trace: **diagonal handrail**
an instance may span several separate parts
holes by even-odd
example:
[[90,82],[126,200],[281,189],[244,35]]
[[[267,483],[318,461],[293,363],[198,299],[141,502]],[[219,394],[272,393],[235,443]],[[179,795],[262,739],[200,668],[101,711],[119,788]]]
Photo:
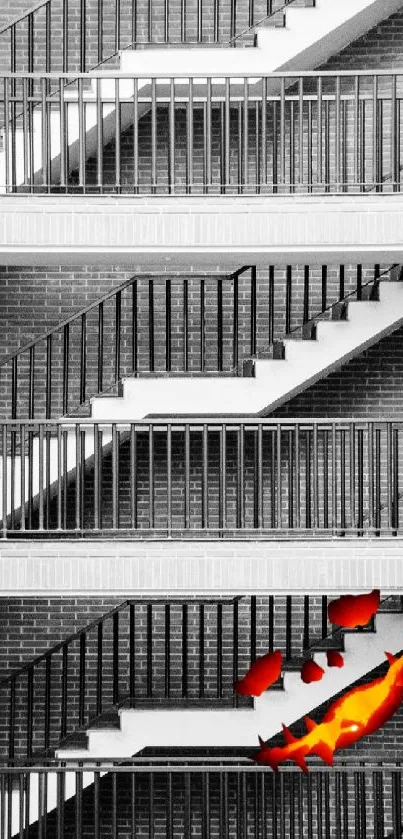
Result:
[[[13,681],[21,675],[44,661],[50,656],[55,654],[63,648],[78,640],[83,633],[88,633],[99,626],[104,622],[123,611],[129,606],[135,603],[145,605],[151,603],[155,605],[167,604],[168,600],[167,598],[156,597],[158,598],[129,598],[125,600],[117,606],[102,615],[85,626],[77,630],[62,641],[58,642],[43,653],[18,668],[0,681],[0,687]],[[193,601],[203,605],[220,603],[226,605],[231,604],[236,600],[242,599],[242,596],[230,598],[201,598]],[[174,605],[191,604],[193,599],[189,598],[180,598],[170,597],[169,602]]]

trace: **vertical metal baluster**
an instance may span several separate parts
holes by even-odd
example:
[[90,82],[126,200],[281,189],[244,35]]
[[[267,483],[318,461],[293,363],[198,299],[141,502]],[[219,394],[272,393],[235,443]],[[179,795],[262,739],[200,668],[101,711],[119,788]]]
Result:
[[338,191],[342,180],[341,175],[341,110],[340,87],[340,76],[337,75],[335,81],[335,172],[336,190]]
[[115,383],[119,382],[120,376],[121,348],[121,313],[122,309],[121,304],[121,291],[117,291],[115,299],[115,354],[115,369],[114,373]]
[[113,615],[113,690],[112,703],[116,706],[119,702],[119,698],[120,694],[119,689],[119,613],[117,610]]
[[[98,65],[102,63],[103,59],[103,14],[104,10],[103,5],[104,0],[98,0],[98,6],[97,13],[98,11],[97,24],[97,61]],[[114,51],[117,52],[117,49]]]
[[307,106],[308,110],[307,119],[307,177],[308,193],[312,193],[313,179],[313,126],[312,128],[313,120],[312,116],[313,112],[313,100],[308,100]]
[[[98,381],[97,385],[98,389],[98,393],[101,393],[103,389],[103,363],[104,331],[104,305],[102,301],[98,307],[98,352],[97,367]],[[116,359],[116,353],[115,356]]]
[[204,373],[205,367],[205,280],[201,278],[200,283],[200,371]]
[[323,107],[322,96],[322,77],[319,77],[317,81],[317,184],[322,185],[323,172],[322,145],[322,136],[323,132],[322,123],[322,111]]
[[63,413],[65,416],[68,412],[69,380],[69,325],[68,323],[64,326],[63,333]]
[[392,812],[393,834],[394,836],[398,837],[401,831],[402,815],[402,811],[401,772],[400,768],[396,771],[392,771],[391,775],[392,777]]
[[169,193],[172,194],[175,192],[175,82],[172,77],[170,80],[170,91],[168,109],[168,118],[169,122],[168,127],[168,133],[169,143],[168,147],[169,153]]
[[154,77],[151,81],[151,193],[155,195],[157,184],[157,115],[156,92],[156,80]]
[[339,269],[339,299],[340,301],[344,299],[345,293],[345,266],[340,264]]
[[248,78],[244,78],[243,103],[243,178],[242,187],[247,186],[249,181],[249,107],[249,82]]
[[139,113],[138,90],[138,80],[136,77],[133,81],[133,190],[134,194],[139,194]]
[[364,512],[363,508],[364,502],[364,460],[363,453],[364,455],[363,438],[363,430],[360,428],[357,432],[357,461],[358,483],[358,508],[357,525],[359,530],[359,534],[362,535]]
[[154,316],[154,283],[153,279],[149,279],[148,288],[148,316],[149,338],[149,350],[148,354],[149,358],[149,371],[154,373],[155,365],[155,351]]
[[[20,522],[20,527],[21,531],[25,531],[26,521],[25,523],[26,507],[26,430],[25,425],[21,425],[19,430],[20,432],[21,459],[20,480],[21,513]],[[58,461],[58,476],[60,475],[59,460]],[[60,432],[60,427],[58,427],[58,436]],[[59,504],[59,490],[58,492],[58,506]],[[58,459],[59,457],[59,445],[58,447]]]
[[295,526],[298,531],[300,528],[300,517],[301,508],[300,485],[300,433],[299,426],[297,423],[294,428],[294,451],[295,473]]
[[189,367],[188,365],[189,357],[188,348],[189,350],[188,341],[188,281],[186,278],[183,282],[183,343],[184,365],[184,372],[188,372]]
[[170,422],[167,425],[167,531],[169,535],[171,535],[172,529],[172,428]]
[[282,472],[281,455],[282,433],[281,424],[277,424],[276,429],[276,467],[277,485],[276,489],[277,493],[276,503],[277,511],[277,529],[282,530]]
[[115,78],[115,157],[115,189],[118,194],[121,192],[121,116],[120,93],[120,82],[119,78]]
[[33,419],[35,411],[35,347],[34,345],[30,347],[29,354],[29,398],[28,413],[29,419]]
[[307,323],[309,320],[309,307],[310,285],[310,276],[309,266],[305,264],[304,269],[304,284],[303,307],[303,323]]
[[325,311],[327,307],[327,266],[323,264],[322,269],[322,277],[321,300],[321,305],[322,311]]
[[390,531],[393,527],[393,496],[392,492],[393,484],[393,461],[392,438],[392,425],[389,421],[386,425],[387,457],[387,473],[386,477],[387,489],[387,526]]
[[310,599],[309,595],[304,595],[303,618],[303,650],[307,650],[310,645],[310,619],[309,621],[310,613]]
[[337,447],[336,424],[332,423],[331,427],[332,443],[331,441],[332,457],[332,497],[331,501],[332,511],[332,530],[334,535],[337,527]]
[[239,286],[238,275],[236,272],[233,276],[233,342],[232,365],[234,370],[237,370],[239,358],[239,334],[238,336],[239,328]]
[[152,659],[153,627],[153,610],[152,603],[147,603],[146,612],[147,635],[146,652],[146,692],[147,698],[152,698],[153,692],[153,680]]
[[231,40],[235,37],[236,31],[237,16],[236,13],[236,0],[231,0],[230,7],[230,40]]
[[223,367],[223,283],[221,277],[217,281],[217,370],[222,373]]
[[97,631],[97,670],[96,693],[96,714],[98,718],[102,714],[103,702],[103,630],[103,623],[102,621],[98,624]]
[[79,726],[83,728],[85,721],[85,704],[86,682],[86,633],[81,631],[79,638]]
[[112,528],[116,531],[119,527],[119,442],[120,434],[115,422],[112,425]]
[[230,81],[229,77],[225,77],[225,97],[224,120],[224,138],[225,136],[224,149],[225,172],[224,181],[224,191],[226,191],[230,184],[230,165],[231,161],[230,152]]
[[101,812],[100,803],[100,772],[95,770],[94,775],[94,839],[100,839],[100,810]]
[[209,189],[212,185],[212,80],[209,76],[207,80],[206,103],[205,120],[204,128],[205,132],[206,162],[205,160],[206,183],[206,192],[208,193]]
[[314,517],[313,526],[316,531],[319,527],[319,484],[318,465],[319,461],[318,444],[318,427],[316,423],[314,423],[313,428],[313,507]]
[[4,111],[4,150],[5,172],[5,184],[4,184],[6,193],[8,193],[10,185],[14,186],[12,179],[10,184],[10,79],[4,78],[3,83]]
[[375,526],[378,531],[381,526],[381,432],[378,427],[375,432]]
[[86,0],[80,0],[80,73],[85,73],[87,68],[86,67]]
[[378,79],[377,75],[373,75],[373,91],[372,108],[373,112],[372,129],[373,133],[372,137],[373,141],[372,150],[372,160],[373,184],[377,192],[379,191],[379,126],[378,87]]
[[137,527],[137,431],[135,425],[131,423],[130,430],[130,502],[131,522],[131,526],[134,531]]
[[164,694],[165,698],[170,698],[170,650],[171,646],[170,629],[170,603],[166,603],[164,609],[165,616],[164,629],[164,646],[165,650],[164,661]]
[[[239,610],[238,599],[234,599],[233,604],[233,634],[232,643],[233,665],[233,685],[238,679],[238,667],[239,645]],[[238,705],[238,695],[234,690],[233,697],[233,703],[236,708]]]
[[399,432],[396,427],[393,431],[392,449],[393,471],[393,494],[392,517],[392,526],[395,531],[399,528]]
[[136,670],[135,657],[136,653],[135,632],[136,621],[135,610],[135,603],[130,602],[129,609],[129,684],[130,706],[133,707],[135,702],[136,690],[135,678]]
[[308,428],[306,432],[305,457],[305,481],[306,513],[305,520],[306,528],[309,529],[312,527],[312,509],[311,486],[311,432]]
[[208,425],[204,423],[202,431],[202,528],[204,529],[208,528],[209,521],[208,510],[209,487],[208,478]]
[[43,532],[44,528],[44,428],[42,422],[39,426],[39,442],[38,465],[38,484],[39,506],[39,514],[38,529]]
[[398,132],[397,109],[396,86],[396,75],[392,73],[391,80],[391,169],[393,189],[394,193],[397,190],[399,178],[397,166],[398,158]]
[[270,264],[269,269],[269,329],[268,340],[269,344],[273,344],[274,340],[274,266]]
[[199,608],[199,697],[201,700],[204,696],[204,684],[205,674],[204,659],[205,637],[205,608],[203,603],[199,603]]
[[154,505],[154,430],[152,425],[150,423],[149,428],[148,443],[149,441],[149,527],[152,531],[154,527],[155,510]]
[[69,0],[63,0],[62,15],[62,69],[63,73],[67,73],[69,68],[68,43],[69,21],[68,9],[69,5]]
[[226,477],[227,451],[227,442],[226,425],[223,423],[220,433],[220,531],[223,536],[226,529],[227,523],[226,494],[227,496]]
[[14,762],[15,748],[15,733],[16,711],[16,679],[14,676],[10,682],[9,711],[8,736],[8,758],[10,762]]
[[[28,117],[29,113],[28,100],[28,81],[25,77],[22,81],[23,87],[23,102],[22,106],[23,128],[23,149],[24,171],[24,184],[28,184],[30,175],[29,164],[29,148],[30,136],[28,128],[29,121]],[[5,125],[5,133],[7,132],[7,128]]]
[[355,486],[355,423],[350,423],[349,431],[350,430],[349,436],[350,448],[350,528],[356,528],[356,509]]
[[86,145],[85,122],[85,106],[83,94],[83,78],[78,78],[78,116],[79,138],[79,163],[78,167],[79,177],[78,185],[85,193],[86,179]]
[[291,330],[291,313],[292,291],[292,266],[288,264],[286,271],[286,302],[285,325],[285,333],[289,334]]
[[288,464],[288,473],[287,477],[288,483],[287,491],[288,497],[288,526],[291,531],[294,525],[294,474],[293,451],[293,436],[292,429],[287,431],[288,443],[288,450],[287,454]]
[[255,356],[257,352],[257,275],[256,266],[252,266],[251,271],[251,341],[250,350],[251,356]]
[[223,607],[221,603],[217,603],[217,680],[216,693],[217,699],[221,699],[223,695],[223,624]]
[[188,606],[185,602],[182,606],[182,675],[181,679],[182,683],[182,698],[188,698]]
[[16,419],[17,415],[18,397],[18,356],[16,355],[12,358],[11,371],[11,419]]
[[120,0],[115,0],[115,54],[119,52],[121,44],[121,5]]
[[139,373],[138,372],[138,326],[137,303],[137,280],[134,280],[132,284],[132,369],[135,374]]
[[256,448],[256,486],[255,497],[256,519],[255,526],[260,529],[264,527],[264,500],[263,477],[263,427],[261,423],[259,423],[257,431]]
[[263,187],[267,186],[267,76],[262,79],[262,91],[261,114],[261,142],[260,146],[261,168],[260,185]]
[[171,326],[172,322],[171,301],[171,280],[167,278],[165,286],[165,367],[167,372],[171,372]]
[[241,530],[244,526],[244,425],[241,423],[238,430],[237,441],[237,465],[238,469],[237,490],[237,528]]
[[362,265],[358,263],[357,268],[357,301],[361,301],[362,299]]
[[80,404],[84,403],[86,399],[86,367],[87,345],[87,328],[86,315],[84,312],[81,317],[81,333],[80,356]]
[[285,78],[281,77],[280,100],[280,182],[284,187],[286,178],[286,154],[285,141],[286,137],[285,118]]
[[184,474],[185,484],[184,507],[184,525],[186,530],[190,529],[191,525],[191,520],[190,515],[191,511],[190,506],[190,427],[187,422],[184,429]]
[[354,183],[357,188],[359,186],[360,168],[360,120],[359,97],[360,93],[359,86],[359,77],[355,75],[354,82]]
[[286,652],[285,657],[287,661],[291,660],[292,656],[292,599],[290,595],[286,595]]
[[194,137],[194,121],[193,88],[193,79],[189,77],[189,93],[187,105],[187,167],[186,190],[189,195],[192,192],[194,173],[193,155]]

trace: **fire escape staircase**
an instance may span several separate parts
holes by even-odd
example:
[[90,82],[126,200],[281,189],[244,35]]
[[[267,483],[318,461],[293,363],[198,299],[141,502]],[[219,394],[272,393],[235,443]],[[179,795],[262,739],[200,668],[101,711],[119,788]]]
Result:
[[[141,102],[141,97],[151,100],[154,95],[162,101],[169,95],[170,79],[174,80],[176,102],[189,97],[187,77],[201,75],[205,65],[205,51],[187,47],[184,43],[180,47],[153,44],[151,49],[123,49],[118,54],[118,73],[127,74],[128,78],[83,79],[79,84],[68,82],[62,88],[64,126],[62,131],[58,91],[55,95],[55,103],[45,112],[39,103],[33,107],[30,118],[30,151],[33,169],[31,175],[33,184],[40,184],[45,167],[52,173],[52,183],[57,184],[67,155],[69,175],[82,164],[83,145],[86,159],[99,153],[99,141],[104,147],[116,137],[116,125],[122,133],[133,124],[135,88],[136,92],[136,119],[140,120],[151,109],[148,102]],[[313,69],[400,7],[400,0],[341,0],[337,4],[330,0],[290,0],[281,11],[277,11],[240,34],[241,39],[256,31],[256,46],[236,52],[236,73],[250,78],[249,91],[251,96],[259,78],[276,71]],[[1,184],[5,183],[7,148],[9,153],[8,170],[13,169],[13,180],[16,186],[25,185],[27,148],[24,139],[26,116],[16,114],[14,109],[14,116],[3,128],[3,151],[0,158]],[[221,45],[208,50],[209,74],[222,81],[234,72],[234,48]],[[231,78],[231,99],[242,98],[243,79]],[[153,90],[146,73],[154,74],[157,67],[163,67],[165,76],[159,80]],[[201,77],[193,91],[194,96],[206,94],[206,80]],[[270,94],[276,94],[280,89],[280,79],[270,81]],[[64,132],[67,139],[66,149],[61,138]],[[101,66],[107,76],[108,64]],[[115,101],[120,101],[118,114]]]
[[[13,400],[17,392],[17,384],[23,395],[30,392],[29,381],[19,380],[18,364],[24,353],[32,360],[35,356],[35,347],[46,346],[47,368],[36,373],[31,364],[29,377],[31,384],[37,376],[49,385],[51,378],[51,339],[58,331],[66,349],[76,324],[81,328],[81,362],[85,356],[85,335],[90,315],[98,315],[98,372],[92,371],[92,394],[84,384],[87,378],[86,360],[81,368],[80,405],[90,412],[91,421],[104,425],[102,445],[106,454],[112,445],[111,422],[133,422],[148,418],[176,416],[194,417],[207,416],[265,416],[401,326],[403,322],[403,284],[399,282],[400,268],[395,266],[379,277],[360,288],[358,292],[334,304],[320,316],[306,324],[299,331],[302,341],[290,335],[266,349],[266,358],[245,356],[236,367],[222,372],[147,372],[137,368],[129,375],[121,373],[121,344],[126,346],[132,342],[133,312],[140,320],[141,312],[136,309],[137,280],[132,278],[61,325],[50,334],[29,345],[3,364],[8,365],[9,379]],[[21,492],[25,490],[25,500],[38,498],[40,482],[53,494],[57,490],[58,468],[58,441],[54,436],[49,440],[45,466],[43,460],[45,448],[43,439],[36,431],[33,436],[31,458],[31,485],[28,477],[28,463],[25,458],[25,480],[21,482],[21,457],[14,451],[7,456],[6,477],[2,463],[1,502],[7,487],[6,514],[17,514],[21,506]],[[72,422],[66,433],[68,438],[67,455],[62,468],[69,480],[74,480],[77,464],[78,443],[73,425],[82,416],[68,405],[64,395],[58,415],[67,413]],[[107,304],[112,304],[114,313],[110,331],[115,333],[114,349],[115,369],[107,382],[102,366],[105,349],[100,343],[108,331],[108,323],[103,320]],[[94,456],[94,424],[81,427],[85,438],[85,460],[90,464]],[[125,332],[122,318],[122,294],[130,292],[129,332]],[[51,416],[51,399],[48,388],[46,416]],[[19,416],[34,418],[32,405]],[[17,404],[14,400],[13,415],[18,425]],[[65,367],[63,377],[66,381],[70,374]]]
[[[285,658],[281,680],[257,699],[235,698],[227,673],[228,663],[223,641],[224,611],[232,615],[232,631],[236,630],[236,646],[240,642],[243,630],[238,621],[244,598],[231,601],[153,602],[129,601],[83,629],[10,677],[2,683],[3,694],[10,692],[9,737],[9,757],[12,761],[22,748],[28,748],[30,761],[43,759],[52,755],[71,766],[82,760],[99,761],[104,773],[112,759],[127,759],[144,750],[156,748],[169,755],[172,750],[177,755],[190,749],[255,749],[258,733],[266,740],[280,733],[282,723],[290,725],[353,684],[384,662],[384,649],[398,654],[401,647],[402,612],[398,597],[383,600],[377,616],[361,631],[333,629],[326,635],[326,598],[322,599],[322,634],[307,639],[304,631],[305,648]],[[45,704],[39,731],[34,722],[24,736],[14,706],[26,680],[29,706],[44,689]],[[175,609],[180,611],[182,643],[176,641],[176,649],[181,651],[182,685],[172,691],[173,659],[171,655]],[[325,668],[325,674],[321,682],[308,685],[300,682],[301,661],[311,657]],[[213,625],[218,633],[213,643],[218,672],[213,677],[204,670],[205,634]],[[184,651],[188,641],[190,609],[198,610],[198,650]],[[326,669],[326,654],[329,649],[342,651],[345,662],[343,669]],[[56,776],[49,775],[47,786],[46,812],[51,813],[56,805]],[[138,608],[146,610],[147,640],[135,640]],[[32,776],[29,824],[37,821],[37,776]],[[268,600],[271,648],[276,645],[276,626],[273,622],[275,597]],[[55,675],[61,696],[58,703],[61,713],[56,720],[51,709]],[[237,660],[239,647],[235,646],[230,653],[233,679],[242,676]],[[66,776],[64,794],[65,801],[75,795],[74,773]],[[251,634],[256,644],[256,597],[250,600]],[[106,644],[112,644],[112,672],[103,673],[103,656],[107,656]],[[161,666],[151,653],[157,643],[163,643],[166,652]],[[11,799],[12,823],[18,824],[18,791]],[[90,632],[96,645],[92,650],[98,662],[96,670],[90,667]],[[129,656],[130,674],[120,669],[119,658]],[[68,674],[75,661],[74,696],[69,685]],[[312,606],[309,597],[304,597],[304,623]],[[83,788],[93,784],[93,774],[83,774]],[[123,696],[120,680],[130,685],[128,696]],[[187,674],[194,666],[196,659],[197,675],[190,681]],[[140,690],[135,663],[138,659],[142,684]],[[290,645],[291,624],[287,624],[286,647]],[[291,616],[292,598],[287,596],[287,615]],[[196,684],[199,699],[189,700]],[[155,606],[163,611],[155,623]],[[211,680],[204,695],[204,678]],[[249,654],[256,657],[256,646]],[[146,667],[139,660],[144,654]],[[55,741],[55,730],[60,732]]]

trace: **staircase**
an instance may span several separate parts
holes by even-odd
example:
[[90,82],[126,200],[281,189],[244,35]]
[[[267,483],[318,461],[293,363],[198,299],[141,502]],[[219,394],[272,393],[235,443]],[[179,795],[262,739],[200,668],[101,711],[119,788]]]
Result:
[[[365,289],[369,298],[333,306],[331,320],[318,320],[314,328],[307,331],[309,339],[301,341],[286,336],[276,348],[277,358],[270,360],[253,358],[253,377],[220,379],[211,377],[207,380],[183,378],[153,380],[151,376],[144,379],[122,378],[120,397],[91,399],[91,415],[94,420],[139,418],[154,415],[184,415],[191,416],[244,414],[246,405],[250,414],[266,415],[332,372],[398,328],[403,322],[403,286],[400,282],[383,280]],[[391,278],[399,276],[394,271]]]
[[[383,662],[385,649],[395,653],[401,651],[403,622],[401,613],[395,614],[377,614],[375,633],[355,633],[343,634],[344,668],[327,670],[321,682],[305,685],[301,681],[299,672],[285,672],[283,678],[283,690],[269,690],[261,697],[253,699],[253,708],[221,711],[211,710],[151,711],[122,708],[119,712],[119,727],[92,728],[87,730],[87,749],[57,749],[56,756],[61,760],[98,759],[130,757],[145,748],[234,747],[253,747],[259,732],[266,741],[279,732],[283,723],[289,725],[343,690]],[[326,666],[326,654],[317,651],[313,656],[317,663]]]
[[[254,699],[251,707],[224,708],[217,695],[204,709],[179,707],[177,698],[168,699],[169,709],[154,704],[154,708],[126,707],[126,701],[113,711],[101,714],[86,731],[84,738],[79,727],[79,737],[74,736],[56,750],[56,757],[73,768],[78,761],[86,761],[89,766],[98,763],[101,778],[114,761],[128,759],[145,749],[185,757],[193,749],[211,749],[217,754],[226,750],[254,749],[259,732],[267,740],[280,732],[282,722],[288,725],[322,704],[384,662],[384,649],[398,653],[401,647],[402,613],[397,603],[382,601],[380,610],[373,622],[361,632],[342,631],[322,639],[311,640],[304,654],[314,657],[318,663],[325,664],[325,648],[342,649],[345,661],[344,669],[327,669],[321,682],[308,685],[302,684],[299,673],[302,658],[286,659],[281,683],[272,687],[262,697]],[[38,800],[42,811],[41,819],[59,806],[61,793],[65,802],[77,795],[76,779],[73,773],[66,774],[62,793],[56,776],[50,769],[46,782],[46,800],[43,805],[40,788],[41,778],[35,774],[30,779],[29,825],[38,822]],[[10,836],[18,831],[20,794],[16,789],[4,804],[9,812],[13,826]],[[123,616],[127,605],[123,605],[94,625],[99,639],[99,625],[106,629],[108,619],[114,623],[112,646],[117,649],[116,614]],[[225,607],[238,616],[243,608],[241,600],[232,604],[217,600],[214,607],[222,618]],[[93,771],[83,771],[82,790],[94,783]],[[251,597],[252,625],[256,628],[256,598]],[[90,626],[77,635],[87,641]],[[167,601],[165,608],[183,608],[183,603],[169,606]],[[264,637],[260,635],[258,655],[262,644]],[[195,600],[194,607],[200,609],[201,603]],[[14,702],[17,695],[14,681]],[[158,623],[153,626],[158,634]],[[83,667],[81,658],[80,673]]]
[[[94,78],[64,80],[61,88],[55,76],[51,94],[47,82],[39,84],[28,115],[25,111],[26,99],[21,86],[18,82],[16,102],[5,121],[2,153],[0,157],[0,185],[5,192],[12,172],[13,188],[42,186],[47,190],[66,187],[66,178],[79,169],[80,187],[86,161],[99,153],[99,149],[116,140],[116,132],[123,133],[150,112],[154,98],[163,103],[169,94],[169,80],[173,80],[173,93],[177,102],[189,100],[189,76],[195,81],[193,95],[204,98],[209,95],[207,81],[203,76],[206,51],[162,46],[151,50],[126,49],[119,52],[117,77],[112,79]],[[233,48],[213,48],[208,51],[209,76],[215,77],[215,85],[228,77],[232,104],[242,100],[244,85],[242,74],[249,79],[249,100],[261,91],[259,78],[265,78],[270,72],[313,69],[400,7],[399,0],[319,0],[314,5],[308,0],[305,9],[293,2],[286,5],[284,14],[287,26],[280,28],[265,24],[271,21],[271,16],[256,27],[256,47],[237,52],[236,78],[230,76],[234,74]],[[273,96],[280,92],[281,80],[273,78],[269,83],[268,92]],[[160,66],[165,75],[155,85],[150,80]],[[119,78],[119,73],[126,74],[130,78]],[[27,119],[30,137],[27,144]],[[285,79],[285,88],[292,82]]]

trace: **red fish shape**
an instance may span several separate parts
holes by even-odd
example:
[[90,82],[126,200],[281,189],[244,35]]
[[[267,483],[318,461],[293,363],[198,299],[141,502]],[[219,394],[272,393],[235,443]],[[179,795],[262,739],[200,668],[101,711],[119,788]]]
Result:
[[367,594],[359,595],[344,595],[328,604],[328,615],[330,622],[346,628],[353,628],[359,626],[365,626],[377,611],[380,603],[380,591],[377,589]]
[[281,652],[277,650],[257,659],[243,678],[235,683],[234,688],[237,694],[249,696],[260,696],[264,691],[278,680],[281,674],[283,657]]
[[328,650],[326,653],[327,659],[327,663],[328,667],[335,667],[342,668],[344,665],[344,660],[343,656],[339,651],[333,650]]
[[285,746],[269,748],[259,736],[261,749],[254,758],[258,763],[266,764],[276,772],[280,763],[291,759],[304,773],[308,772],[306,757],[315,754],[332,767],[335,751],[350,746],[364,737],[374,733],[393,716],[403,700],[403,656],[398,658],[386,652],[390,667],[386,675],[361,686],[353,688],[330,705],[321,723],[317,724],[310,717],[305,717],[307,733],[298,739],[283,724]]
[[313,682],[321,681],[325,671],[314,660],[310,659],[305,661],[301,669],[301,678],[304,683],[309,684]]

